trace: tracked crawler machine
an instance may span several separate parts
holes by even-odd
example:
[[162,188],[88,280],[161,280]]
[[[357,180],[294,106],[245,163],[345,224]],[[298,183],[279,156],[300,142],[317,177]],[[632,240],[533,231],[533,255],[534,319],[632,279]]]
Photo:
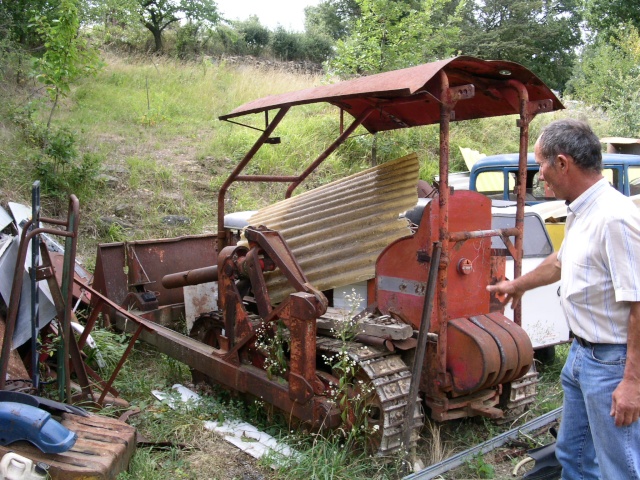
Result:
[[[474,415],[501,417],[500,401],[516,403],[527,394],[526,377],[532,364],[533,351],[517,311],[513,322],[504,317],[498,299],[491,299],[485,287],[503,276],[506,254],[515,257],[515,275],[520,275],[529,123],[536,114],[563,108],[552,92],[531,72],[515,63],[461,57],[256,100],[237,108],[220,119],[238,124],[244,116],[260,115],[265,119],[256,142],[222,185],[218,195],[218,235],[100,245],[93,288],[111,300],[98,307],[115,322],[127,315],[127,327],[165,353],[189,365],[197,375],[240,393],[252,395],[316,428],[337,427],[355,402],[336,402],[332,395],[340,379],[327,358],[343,350],[355,364],[353,387],[344,395],[363,398],[373,446],[383,455],[415,442],[423,421],[422,404],[437,421]],[[491,228],[491,200],[476,192],[451,190],[448,185],[450,122],[512,114],[519,115],[516,131],[520,137],[520,177],[516,221],[512,228],[497,230]],[[440,124],[440,181],[436,196],[416,201],[417,159],[407,157],[296,196],[294,190],[360,126],[370,132]],[[334,104],[340,116],[340,130],[336,139],[298,176],[243,174],[260,147],[281,143],[274,131],[291,109],[310,103]],[[229,187],[238,182],[283,182],[288,184],[285,201],[250,218],[246,226],[225,227],[225,201]],[[346,343],[330,335],[340,314],[336,309],[343,286],[360,282],[367,301],[357,316],[363,331]],[[274,354],[263,344],[264,335],[271,339],[280,334],[279,372],[267,369]],[[176,323],[184,315],[189,336],[176,332]]]

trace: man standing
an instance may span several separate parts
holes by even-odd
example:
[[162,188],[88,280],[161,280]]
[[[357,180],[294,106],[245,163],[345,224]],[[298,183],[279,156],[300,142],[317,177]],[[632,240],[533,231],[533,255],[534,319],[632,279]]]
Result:
[[547,257],[535,270],[512,281],[504,281],[486,288],[491,292],[506,294],[514,307],[525,291],[561,280],[562,305],[574,339],[561,378],[564,394],[563,416],[557,441],[556,454],[563,468],[563,479],[640,479],[640,319],[640,214],[631,200],[612,188],[602,174],[601,146],[598,138],[587,124],[574,120],[561,120],[548,124],[535,144],[535,159],[540,169],[539,177],[554,191],[556,198],[565,200],[568,206],[565,237],[560,250]]

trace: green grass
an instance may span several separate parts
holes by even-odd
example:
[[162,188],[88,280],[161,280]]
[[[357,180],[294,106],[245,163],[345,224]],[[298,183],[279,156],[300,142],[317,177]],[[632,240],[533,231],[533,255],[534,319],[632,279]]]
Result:
[[[223,478],[206,475],[201,459],[210,454],[220,440],[202,428],[203,421],[237,418],[251,423],[289,445],[299,453],[296,457],[276,460],[281,467],[273,472],[267,467],[274,462],[274,457],[268,457],[259,462],[266,478],[282,480],[325,479],[372,479],[379,480],[400,478],[406,474],[407,465],[400,454],[386,458],[371,457],[354,445],[345,445],[345,440],[338,435],[312,433],[291,424],[290,420],[260,401],[241,401],[221,387],[201,393],[203,397],[201,405],[173,410],[167,402],[158,400],[150,394],[153,389],[171,393],[171,386],[176,383],[190,384],[190,373],[186,366],[155,351],[152,347],[139,343],[124,366],[114,385],[122,397],[141,410],[140,414],[132,417],[131,422],[145,438],[152,442],[172,442],[173,446],[160,449],[141,448],[137,450],[128,472],[119,479]],[[438,462],[460,451],[466,450],[499,434],[560,406],[563,399],[558,378],[568,351],[568,345],[557,346],[555,362],[541,369],[537,397],[530,409],[515,421],[501,424],[485,418],[468,418],[438,424],[430,420],[426,421],[418,448],[418,455],[427,465]],[[129,336],[97,330],[94,336],[108,365],[107,369],[100,372],[106,379],[121,356]],[[493,457],[488,454],[473,459],[444,476],[449,479],[470,478],[502,478],[490,475]],[[553,441],[549,434],[533,439],[523,435],[520,441],[532,448]],[[118,416],[119,411],[111,410],[111,414]]]
[[[311,434],[304,437],[297,436],[288,439],[295,450],[301,452],[299,456],[282,460],[277,458],[277,463],[280,467],[275,474],[275,478],[281,480],[306,480],[310,478],[320,480],[365,480],[369,479],[382,480],[402,478],[407,472],[406,467],[400,455],[389,458],[374,458],[360,451],[354,451],[346,445],[338,438],[334,436],[325,437],[319,434]],[[272,458],[265,458],[262,463],[268,464],[272,463]]]

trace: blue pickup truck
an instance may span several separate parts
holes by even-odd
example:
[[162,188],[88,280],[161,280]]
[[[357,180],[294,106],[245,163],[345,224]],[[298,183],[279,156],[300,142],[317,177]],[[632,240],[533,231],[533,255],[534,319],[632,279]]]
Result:
[[[484,194],[493,199],[508,200],[515,200],[514,188],[518,167],[518,153],[514,154],[504,154],[489,156],[479,159],[473,166],[470,172],[468,188]],[[628,196],[640,194],[640,155],[631,154],[603,153],[603,174],[615,188]],[[533,204],[555,199],[552,192],[545,188],[544,182],[538,182],[538,166],[535,162],[533,153],[529,153],[526,186],[526,204]]]

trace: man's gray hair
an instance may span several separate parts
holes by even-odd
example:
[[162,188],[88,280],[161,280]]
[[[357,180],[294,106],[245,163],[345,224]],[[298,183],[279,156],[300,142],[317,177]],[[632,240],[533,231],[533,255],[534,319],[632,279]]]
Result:
[[558,154],[570,155],[580,169],[598,172],[602,171],[602,147],[598,138],[587,123],[572,119],[565,119],[552,122],[544,128],[538,140],[541,156],[553,165]]

